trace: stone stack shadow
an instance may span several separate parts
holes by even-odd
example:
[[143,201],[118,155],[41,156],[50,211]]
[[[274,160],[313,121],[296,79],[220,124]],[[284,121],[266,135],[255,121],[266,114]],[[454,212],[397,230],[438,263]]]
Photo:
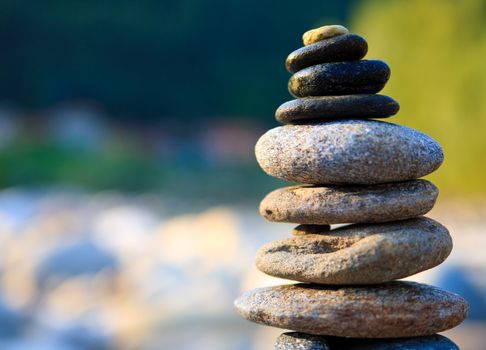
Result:
[[[256,259],[256,266],[266,274],[303,283],[261,288],[244,293],[235,303],[238,312],[248,320],[267,325],[297,331],[283,334],[277,341],[276,349],[360,349],[364,341],[366,349],[417,348],[428,346],[439,349],[455,349],[455,345],[448,339],[434,334],[456,326],[466,318],[468,303],[458,295],[428,285],[397,280],[437,266],[445,260],[452,250],[452,240],[447,229],[439,223],[423,216],[433,207],[439,190],[430,182],[420,178],[436,170],[443,161],[442,148],[431,137],[413,129],[373,119],[390,117],[398,112],[399,104],[390,97],[377,94],[386,84],[390,76],[390,69],[384,61],[363,59],[368,49],[366,40],[341,26],[326,26],[304,33],[303,40],[305,46],[291,53],[286,60],[286,67],[292,74],[288,86],[290,92],[296,99],[283,104],[276,110],[276,119],[284,125],[269,131],[260,138],[255,149],[258,162],[264,171],[274,177],[302,184],[274,190],[261,201],[260,212],[268,221],[299,224],[288,239],[268,243],[259,249]],[[346,226],[330,227],[338,224],[351,224]]]

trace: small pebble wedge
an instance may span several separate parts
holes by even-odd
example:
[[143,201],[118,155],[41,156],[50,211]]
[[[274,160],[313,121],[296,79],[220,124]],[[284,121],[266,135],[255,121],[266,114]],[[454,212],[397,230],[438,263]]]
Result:
[[309,45],[322,40],[341,35],[348,34],[350,30],[341,25],[328,25],[324,26],[310,30],[304,33],[302,37],[303,43],[305,45]]
[[357,223],[372,223],[392,221],[406,219],[424,215],[433,208],[438,195],[438,190],[431,182],[424,180],[412,180],[410,181],[375,185],[318,187],[308,185],[285,187],[269,193],[260,204],[260,214],[269,221],[319,225],[328,224]]
[[235,307],[242,317],[257,323],[310,334],[362,338],[393,338],[431,335],[455,327],[467,317],[468,303],[459,296],[432,286],[417,283],[396,281],[381,285],[367,286],[366,288],[353,286],[345,287],[338,287],[304,284],[286,285],[255,289],[245,293],[235,301]]
[[416,130],[395,124],[368,120],[342,120],[304,125],[287,125],[271,129],[258,140],[255,150],[257,160],[262,169],[268,174],[281,179],[307,184],[323,185],[354,184],[376,184],[409,180],[419,178],[432,172],[440,166],[443,160],[443,153],[439,144],[430,137]]
[[347,350],[459,350],[459,347],[449,339],[438,334],[429,336],[395,339],[362,339],[344,338],[319,336],[296,332],[288,332],[279,336],[275,345],[276,350]]
[[327,234],[329,230],[330,232],[331,226],[329,225],[318,225],[304,224],[298,226],[292,230],[292,235],[297,236],[301,236],[311,234]]
[[378,92],[383,89],[390,76],[390,70],[388,66],[385,62],[378,60],[362,60],[354,61],[319,64],[300,70],[291,77],[288,83],[289,92],[294,96],[299,98],[313,96],[344,95],[355,94],[373,94]]
[[452,240],[446,228],[432,219],[421,217],[383,224],[367,224],[346,226],[317,234],[307,234],[265,244],[258,251],[256,257],[256,265],[259,270],[269,275],[295,281],[337,285],[352,284],[360,285],[382,283],[410,276],[438,265],[444,261],[452,250]]
[[387,96],[374,94],[359,94],[357,95],[328,96],[312,97],[297,99],[286,102],[277,109],[275,114],[276,120],[284,124],[299,124],[337,119],[354,119],[377,118],[385,118],[396,114],[400,108],[398,102],[392,98]]
[[331,350],[325,338],[321,336],[317,336],[303,333],[293,332],[289,332],[280,335],[277,339],[275,346],[275,350]]
[[288,71],[294,73],[304,68],[318,64],[333,62],[359,60],[366,55],[368,48],[366,40],[360,36],[355,34],[346,34],[327,39],[298,49],[291,53],[287,58],[285,63]]

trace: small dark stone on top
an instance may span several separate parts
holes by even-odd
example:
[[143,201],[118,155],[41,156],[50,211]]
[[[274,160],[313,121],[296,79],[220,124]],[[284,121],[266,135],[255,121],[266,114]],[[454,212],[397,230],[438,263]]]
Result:
[[358,61],[353,61],[333,63],[327,63],[316,65],[300,70],[291,77],[288,84],[289,92],[296,97],[323,96],[358,94],[374,94],[382,90],[389,78],[390,74],[390,70],[388,66],[385,62],[378,60],[362,60]]
[[332,62],[359,60],[366,55],[368,48],[366,40],[360,36],[355,34],[345,34],[323,40],[298,49],[291,53],[286,60],[286,67],[289,72],[293,73],[313,65]]
[[399,105],[397,101],[388,96],[373,94],[358,94],[356,95],[326,96],[302,98],[289,101],[281,105],[276,111],[276,119],[283,124],[299,124],[308,122],[321,121],[335,119],[354,119],[377,118],[385,118],[397,113],[399,109]]

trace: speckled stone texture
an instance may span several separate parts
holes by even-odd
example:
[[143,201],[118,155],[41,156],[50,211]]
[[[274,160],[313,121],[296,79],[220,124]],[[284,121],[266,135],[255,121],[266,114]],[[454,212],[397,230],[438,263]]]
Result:
[[373,284],[386,282],[410,276],[438,265],[445,260],[452,250],[452,240],[446,228],[430,218],[421,217],[412,219],[380,224],[367,224],[346,226],[317,234],[308,234],[271,242],[264,245],[258,250],[256,257],[256,265],[258,269],[269,275],[296,281],[338,285],[339,284]]
[[410,282],[390,282],[386,284],[363,287],[338,287],[303,284],[276,286],[256,289],[245,293],[235,301],[235,307],[242,317],[257,323],[311,334],[365,338],[393,338],[431,335],[456,326],[466,318],[468,305],[464,299],[457,295],[432,286]]
[[355,34],[346,34],[324,40],[298,49],[292,52],[287,58],[285,63],[288,71],[294,73],[302,69],[318,64],[333,62],[349,61],[362,59],[366,54],[368,49],[368,46],[366,40],[360,36]]
[[354,119],[377,118],[385,118],[396,114],[399,110],[399,106],[398,102],[388,96],[372,94],[362,94],[358,95],[326,96],[304,98],[292,100],[284,103],[276,110],[275,116],[278,121],[284,124],[299,124],[336,119]]
[[271,129],[258,140],[255,149],[257,161],[264,171],[268,174],[285,180],[317,185],[348,184],[375,184],[409,180],[419,178],[432,172],[440,166],[443,160],[443,153],[439,144],[430,137],[416,130],[386,122],[367,120],[341,120],[337,121],[317,123],[308,125],[287,125]]
[[326,341],[324,337],[311,335],[309,334],[294,332],[288,332],[280,335],[277,339],[275,346],[275,350],[331,350]]
[[275,350],[321,350],[325,349],[334,350],[459,350],[459,347],[449,339],[438,334],[429,336],[407,338],[389,339],[362,339],[346,338],[330,337],[310,335],[305,333],[293,332],[288,332],[279,336],[276,342]]
[[316,339],[316,341],[327,341],[330,345],[330,350],[459,350],[459,347],[449,339],[443,336],[437,334],[435,335],[409,338],[389,339],[357,339],[328,337],[321,337],[321,340]]
[[308,185],[287,187],[275,190],[267,195],[260,204],[260,214],[269,221],[307,224],[372,223],[398,220],[416,217],[424,214],[431,210],[435,203],[439,191],[431,182],[424,180],[411,180],[411,181],[372,185],[337,186],[323,187]]
[[354,61],[318,64],[301,70],[294,74],[290,79],[288,85],[289,92],[296,97],[359,94],[373,94],[382,90],[389,78],[390,74],[390,70],[385,62],[378,60],[362,60]]
[[316,28],[308,31],[303,34],[302,38],[304,45],[309,45],[322,40],[337,36],[342,35],[349,33],[348,29],[341,25],[329,25]]

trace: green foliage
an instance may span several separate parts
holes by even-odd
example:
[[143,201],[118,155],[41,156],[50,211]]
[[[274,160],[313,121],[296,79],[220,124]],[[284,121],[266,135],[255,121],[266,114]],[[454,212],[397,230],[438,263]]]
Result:
[[316,19],[323,16],[327,19],[340,22],[345,19],[351,0],[330,1],[310,0],[303,4],[257,0],[238,1],[234,0],[121,0],[115,1],[39,0],[2,0],[0,4],[0,37],[3,49],[0,58],[0,100],[24,107],[44,108],[58,102],[73,99],[92,99],[107,107],[109,114],[121,118],[136,118],[141,119],[161,118],[182,119],[221,116],[261,117],[271,121],[275,108],[289,97],[286,87],[288,75],[284,68],[284,60],[289,51],[299,47],[301,33],[317,24]]
[[366,1],[354,13],[351,29],[367,38],[370,48],[368,57],[382,59],[389,63],[392,71],[391,79],[383,92],[397,99],[401,105],[401,112],[390,121],[419,129],[432,136],[440,142],[444,149],[445,161],[442,168],[430,178],[447,194],[486,194],[486,163],[483,158],[486,153],[486,99],[484,95],[486,88],[486,28],[484,24],[486,9],[486,1],[482,0],[396,0],[392,1]]

